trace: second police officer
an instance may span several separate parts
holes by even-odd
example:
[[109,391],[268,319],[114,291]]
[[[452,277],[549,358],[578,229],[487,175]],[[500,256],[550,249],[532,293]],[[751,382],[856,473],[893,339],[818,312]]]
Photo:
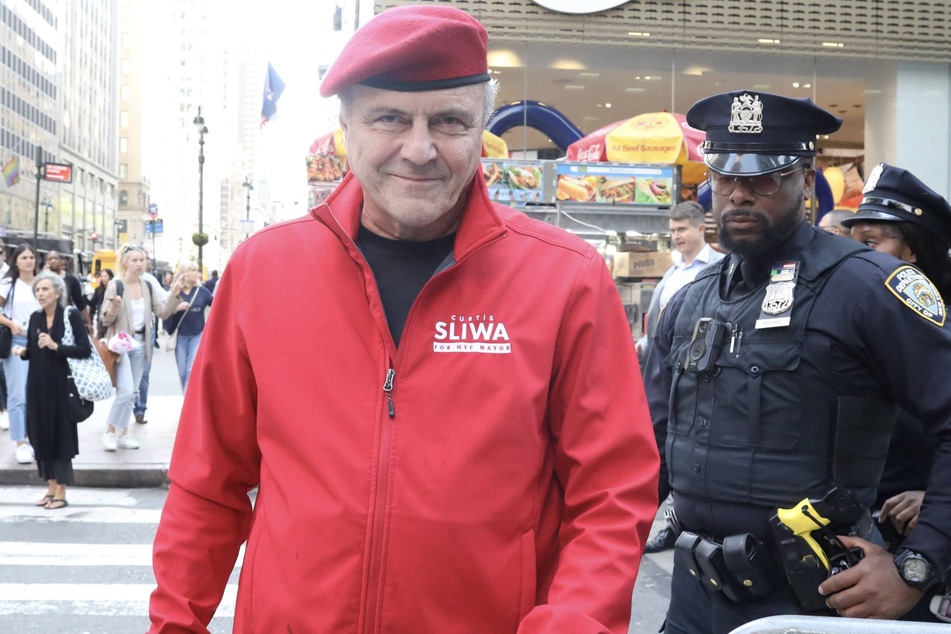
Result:
[[[943,579],[951,564],[951,400],[943,369],[951,365],[951,333],[940,294],[922,272],[892,257],[811,227],[805,217],[805,204],[815,183],[815,137],[837,131],[842,121],[805,99],[794,99],[751,90],[721,94],[698,101],[686,114],[689,125],[707,132],[704,148],[720,242],[732,254],[673,297],[662,316],[644,375],[663,460],[662,479],[669,476],[675,512],[685,531],[676,546],[667,634],[725,633],[752,620],[777,614],[839,614],[852,617],[895,618],[907,612]],[[896,557],[885,550],[869,516],[898,407],[921,419],[940,441],[918,524]],[[891,345],[881,345],[886,332]]]

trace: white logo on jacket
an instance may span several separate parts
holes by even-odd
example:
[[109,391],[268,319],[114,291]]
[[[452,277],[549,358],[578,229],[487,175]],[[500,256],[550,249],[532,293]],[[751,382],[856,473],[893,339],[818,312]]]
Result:
[[511,354],[511,342],[505,325],[500,321],[496,321],[494,315],[479,314],[473,315],[453,314],[448,320],[436,322],[433,345],[433,351],[443,353],[472,353]]

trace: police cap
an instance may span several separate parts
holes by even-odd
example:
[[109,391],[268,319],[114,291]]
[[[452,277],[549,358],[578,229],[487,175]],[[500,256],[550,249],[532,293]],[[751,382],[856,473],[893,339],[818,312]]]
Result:
[[842,225],[849,227],[858,222],[910,222],[925,228],[951,248],[951,206],[945,199],[930,188],[909,171],[880,162],[872,170],[863,189],[863,198],[855,214],[842,221]]
[[404,92],[437,90],[488,82],[487,44],[488,38],[486,30],[478,21],[462,10],[440,6],[401,6],[382,11],[355,32],[321,82],[320,93],[324,98],[337,94],[354,84]]
[[686,113],[687,123],[694,128],[706,131],[706,140],[702,146],[705,162],[710,169],[722,174],[751,176],[782,170],[802,158],[816,156],[816,135],[833,133],[841,127],[842,120],[817,106],[810,99],[798,99],[757,91],[743,90],[715,95],[698,101]]

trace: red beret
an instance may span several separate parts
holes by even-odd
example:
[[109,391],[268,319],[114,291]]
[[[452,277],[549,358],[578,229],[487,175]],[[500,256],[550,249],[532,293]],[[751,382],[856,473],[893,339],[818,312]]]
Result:
[[357,83],[376,88],[400,91],[439,90],[489,81],[487,58],[487,32],[481,24],[468,14],[455,8],[436,6],[403,6],[389,9],[379,14],[355,32],[320,84],[320,94],[324,97],[332,96]]

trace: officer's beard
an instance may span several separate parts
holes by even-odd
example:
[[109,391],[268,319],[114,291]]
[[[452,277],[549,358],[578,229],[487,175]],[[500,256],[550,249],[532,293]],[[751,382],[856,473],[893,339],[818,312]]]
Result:
[[[715,216],[719,242],[725,249],[738,255],[743,259],[758,261],[771,254],[788,239],[802,221],[804,210],[801,203],[791,205],[789,209],[771,216],[761,209],[753,208],[732,209]],[[756,231],[737,232],[735,236],[727,222],[730,218],[747,217],[756,219],[758,223]]]

